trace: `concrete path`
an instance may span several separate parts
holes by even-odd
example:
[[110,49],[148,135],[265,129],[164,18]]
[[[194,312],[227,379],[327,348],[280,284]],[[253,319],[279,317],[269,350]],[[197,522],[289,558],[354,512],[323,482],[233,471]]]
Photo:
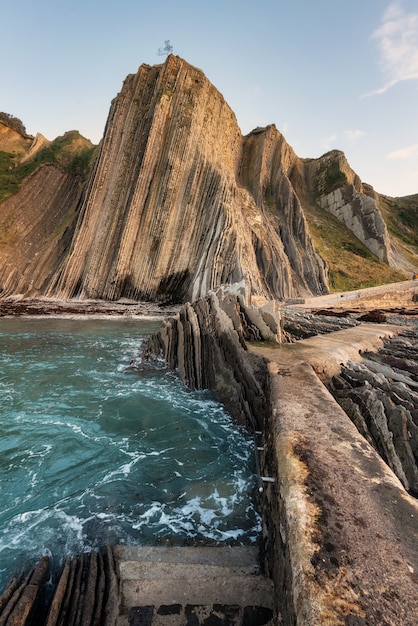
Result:
[[404,327],[382,324],[375,324],[367,323],[351,328],[313,337],[288,344],[277,344],[250,346],[250,350],[277,364],[280,368],[285,369],[301,363],[310,363],[322,381],[340,372],[341,364],[345,364],[349,361],[360,361],[362,352],[371,351],[377,351],[383,344],[383,340],[399,333]]
[[254,547],[134,547],[116,546],[114,553],[120,576],[121,608],[118,626],[159,625],[169,626],[230,625],[245,626],[271,624],[273,613],[273,590],[271,580],[263,576],[258,565],[258,549]]

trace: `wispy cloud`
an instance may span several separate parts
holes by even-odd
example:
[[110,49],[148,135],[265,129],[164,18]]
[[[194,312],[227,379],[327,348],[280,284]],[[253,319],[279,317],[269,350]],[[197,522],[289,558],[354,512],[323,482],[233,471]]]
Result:
[[329,150],[336,147],[339,143],[339,150],[350,142],[350,144],[356,141],[360,138],[366,133],[360,130],[346,130],[339,134],[336,133],[330,136],[323,140],[323,148],[328,151]]
[[398,150],[388,153],[387,158],[394,159],[409,159],[418,156],[418,143]]
[[363,131],[359,130],[348,130],[344,131],[343,135],[346,141],[352,142],[355,141],[360,138],[365,134]]
[[333,148],[335,148],[338,136],[337,134],[333,134],[322,141],[322,145],[325,150],[327,151]]
[[380,26],[372,33],[372,39],[376,40],[380,55],[380,66],[384,81],[383,86],[365,95],[367,96],[376,95],[384,93],[399,82],[418,79],[418,13],[406,13],[403,8],[401,0],[394,0],[389,6],[383,15]]

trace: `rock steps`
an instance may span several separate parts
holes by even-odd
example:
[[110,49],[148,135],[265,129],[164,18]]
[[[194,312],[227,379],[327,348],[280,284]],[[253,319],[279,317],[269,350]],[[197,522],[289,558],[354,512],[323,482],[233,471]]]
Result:
[[245,626],[270,624],[273,617],[274,595],[271,581],[262,575],[258,562],[258,549],[253,547],[145,547],[107,546],[103,552],[93,552],[67,557],[52,598],[47,600],[47,581],[50,559],[44,556],[25,578],[23,574],[12,580],[0,598],[0,626],[185,626],[214,625]]
[[225,625],[235,626],[272,624],[274,600],[272,582],[261,573],[258,563],[258,549],[251,547],[206,547],[190,548],[186,547],[130,548],[119,546],[115,548],[115,558],[119,568],[121,595],[120,615],[117,626],[135,626],[141,624],[150,626]]

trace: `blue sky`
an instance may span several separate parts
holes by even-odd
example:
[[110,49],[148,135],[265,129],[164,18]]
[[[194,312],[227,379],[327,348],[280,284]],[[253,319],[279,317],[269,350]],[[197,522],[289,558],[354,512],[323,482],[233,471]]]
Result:
[[118,93],[127,74],[134,73],[143,62],[152,65],[165,60],[156,53],[169,39],[174,53],[201,69],[222,94],[235,113],[243,135],[256,127],[274,123],[299,156],[314,158],[333,148],[344,150],[350,164],[364,182],[371,183],[378,192],[394,196],[418,193],[418,0],[213,0],[205,2],[186,0],[116,0],[14,0],[3,4],[1,11],[0,64],[0,109],[21,119],[31,135],[40,132],[50,140],[75,128],[96,143],[101,139],[111,101]]

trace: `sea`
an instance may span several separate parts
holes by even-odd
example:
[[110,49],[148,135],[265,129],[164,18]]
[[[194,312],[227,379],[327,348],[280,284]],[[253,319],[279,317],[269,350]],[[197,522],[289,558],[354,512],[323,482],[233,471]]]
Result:
[[13,574],[31,566],[46,553],[58,568],[67,555],[97,549],[107,544],[144,545],[185,545],[250,544],[257,541],[260,530],[260,519],[255,502],[256,481],[253,442],[207,391],[192,392],[162,363],[151,366],[140,362],[141,342],[161,324],[158,320],[134,318],[111,319],[43,318],[0,318],[0,594]]

